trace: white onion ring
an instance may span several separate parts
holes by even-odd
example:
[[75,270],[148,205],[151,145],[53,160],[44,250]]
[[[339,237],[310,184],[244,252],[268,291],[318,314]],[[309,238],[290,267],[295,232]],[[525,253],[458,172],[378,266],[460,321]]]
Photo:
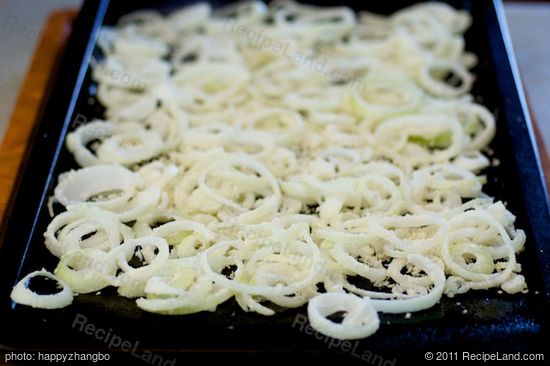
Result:
[[[339,339],[348,340],[365,338],[371,335],[377,331],[380,322],[378,316],[370,298],[361,298],[355,295],[342,293],[326,293],[315,296],[308,302],[308,315],[311,326],[316,330],[325,335]],[[342,311],[346,313],[341,324],[336,323],[328,319],[327,316]]]
[[[97,165],[66,173],[60,179],[59,183],[55,189],[54,193],[56,200],[65,206],[74,205],[83,203],[109,209],[118,207],[126,203],[133,195],[136,189],[140,183],[140,179],[132,172],[118,165]],[[122,191],[118,196],[97,202],[87,202],[90,198],[106,192],[110,193],[113,191]]]
[[387,300],[375,299],[372,300],[373,305],[376,310],[385,313],[398,313],[415,312],[427,309],[435,305],[441,297],[445,288],[445,275],[441,267],[430,260],[426,257],[418,254],[409,254],[407,257],[407,261],[421,268],[425,271],[427,275],[432,281],[434,286],[427,295],[404,299]]
[[[51,309],[56,309],[65,307],[71,304],[73,300],[73,294],[69,286],[64,282],[60,280],[50,273],[43,269],[41,270],[32,272],[19,281],[10,294],[11,299],[17,303],[30,306],[34,308]],[[34,292],[27,287],[28,284],[31,279],[37,276],[42,276],[58,282],[62,289],[60,292],[48,295],[40,295]]]

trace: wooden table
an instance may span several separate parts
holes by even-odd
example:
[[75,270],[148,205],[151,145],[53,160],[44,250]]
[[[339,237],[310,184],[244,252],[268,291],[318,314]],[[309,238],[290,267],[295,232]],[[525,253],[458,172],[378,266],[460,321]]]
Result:
[[53,13],[49,17],[37,47],[16,104],[2,144],[0,148],[0,218],[3,216],[10,202],[18,176],[19,170],[23,167],[28,144],[33,135],[35,123],[39,115],[40,108],[45,95],[48,83],[70,33],[72,21],[78,13],[74,10],[62,10]]
[[[75,10],[55,12],[49,17],[34,55],[32,63],[19,96],[6,134],[0,150],[0,218],[4,215],[14,191],[18,175],[18,171],[24,167],[25,156],[28,144],[32,137],[34,125],[37,119],[41,104],[44,98],[47,85],[71,29],[71,22],[77,14]],[[536,124],[534,123],[537,140],[541,154],[541,158],[546,176],[547,187],[550,187],[550,160],[548,156]]]

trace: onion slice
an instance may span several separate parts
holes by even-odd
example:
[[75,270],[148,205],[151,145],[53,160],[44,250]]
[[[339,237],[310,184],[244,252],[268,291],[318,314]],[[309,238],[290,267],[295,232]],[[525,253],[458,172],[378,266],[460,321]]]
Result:
[[[313,328],[325,335],[339,339],[346,340],[359,339],[367,337],[376,332],[380,323],[378,315],[369,297],[361,298],[355,295],[343,293],[326,293],[318,295],[309,301],[307,310],[310,323]],[[343,320],[340,324],[334,322],[326,317],[338,312],[345,312]]]
[[[71,304],[73,300],[73,294],[70,288],[66,283],[44,269],[37,271],[35,271],[27,275],[21,280],[17,284],[13,289],[10,296],[12,300],[17,303],[30,306],[34,308],[51,309],[56,309],[65,307]],[[54,294],[44,295],[38,294],[28,288],[28,285],[31,279],[38,276],[42,276],[57,281],[61,288],[60,292]]]

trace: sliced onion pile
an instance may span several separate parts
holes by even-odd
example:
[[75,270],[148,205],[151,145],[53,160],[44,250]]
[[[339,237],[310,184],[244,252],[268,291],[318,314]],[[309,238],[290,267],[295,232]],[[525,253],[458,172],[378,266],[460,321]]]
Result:
[[[463,34],[470,24],[470,16],[441,3],[422,3],[386,16],[354,12],[347,7],[323,8],[286,1],[266,5],[252,0],[216,11],[203,2],[164,16],[151,10],[125,15],[115,28],[104,27],[98,42],[104,57],[93,67],[99,101],[106,107],[105,118],[81,125],[68,135],[67,147],[81,168],[61,174],[52,199],[62,211],[55,214],[44,235],[47,249],[60,260],[54,275],[42,269],[26,277],[13,289],[12,300],[32,307],[55,308],[70,305],[74,294],[92,293],[113,285],[121,296],[133,298],[144,311],[171,315],[211,311],[232,297],[244,311],[272,315],[279,309],[307,306],[311,326],[325,335],[342,339],[365,338],[379,329],[378,313],[407,313],[421,311],[437,304],[443,294],[454,296],[465,291],[500,287],[509,294],[527,290],[516,256],[523,248],[526,236],[504,204],[483,193],[483,171],[490,163],[484,152],[495,133],[495,117],[469,94],[474,78],[470,71],[476,58],[465,51]],[[25,286],[33,275],[57,279],[62,291],[48,296],[34,293]],[[342,316],[341,323],[330,319],[336,312]]]

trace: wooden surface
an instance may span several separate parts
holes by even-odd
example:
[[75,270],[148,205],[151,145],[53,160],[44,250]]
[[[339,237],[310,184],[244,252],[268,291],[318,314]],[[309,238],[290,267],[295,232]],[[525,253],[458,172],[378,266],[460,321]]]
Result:
[[54,13],[49,17],[35,52],[29,69],[15,107],[2,144],[0,148],[0,218],[2,217],[9,203],[18,172],[24,158],[27,146],[35,125],[48,82],[61,53],[70,32],[71,24],[76,14],[75,10],[62,10]]
[[[18,172],[24,158],[27,146],[32,133],[45,92],[46,87],[60,53],[70,31],[71,22],[77,14],[74,10],[55,12],[49,17],[36,50],[29,70],[20,94],[6,134],[0,150],[0,218],[2,217],[9,203]],[[534,117],[532,114],[538,144],[541,154],[541,159],[546,176],[547,187],[550,187],[550,161]]]

